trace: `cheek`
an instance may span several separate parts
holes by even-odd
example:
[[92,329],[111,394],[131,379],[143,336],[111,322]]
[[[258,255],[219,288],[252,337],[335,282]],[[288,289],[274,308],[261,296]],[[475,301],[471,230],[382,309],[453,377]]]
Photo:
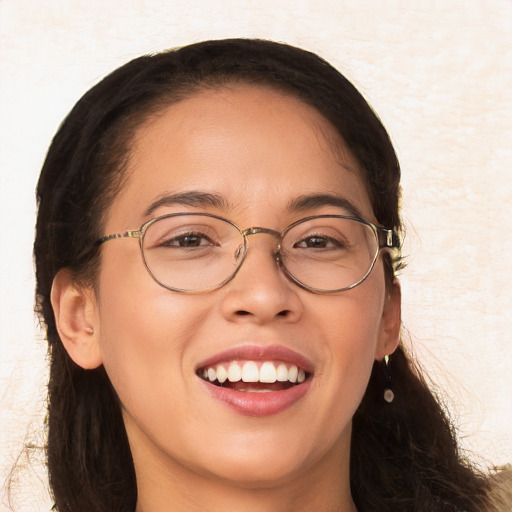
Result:
[[101,348],[105,369],[123,405],[128,409],[138,410],[142,404],[149,407],[163,403],[183,394],[184,380],[183,352],[199,326],[205,310],[201,303],[193,297],[172,293],[155,283],[142,265],[128,259],[115,265],[104,263],[100,277],[100,316]]
[[320,339],[328,359],[322,379],[327,382],[330,389],[327,399],[332,401],[332,407],[339,408],[341,415],[354,412],[363,396],[369,380],[379,341],[384,292],[384,288],[378,280],[369,280],[342,296],[325,300],[325,304],[319,304],[316,317],[320,319],[321,333]]
[[384,283],[379,279],[373,279],[371,275],[363,284],[336,297],[326,297],[324,303],[319,303],[317,309],[318,316],[321,320],[323,336],[329,347],[333,360],[350,362],[353,358],[360,360],[373,359],[378,344],[384,300]]

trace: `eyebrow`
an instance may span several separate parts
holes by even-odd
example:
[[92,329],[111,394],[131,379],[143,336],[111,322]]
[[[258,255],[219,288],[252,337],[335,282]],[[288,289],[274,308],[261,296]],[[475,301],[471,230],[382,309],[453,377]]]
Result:
[[227,201],[220,195],[213,193],[194,191],[187,191],[187,192],[168,194],[163,195],[156,200],[145,210],[144,215],[149,217],[154,211],[163,206],[172,206],[179,205],[197,207],[206,207],[227,208]]
[[[149,217],[159,208],[165,206],[174,206],[179,205],[195,207],[212,207],[222,209],[227,209],[228,204],[224,197],[216,193],[196,191],[188,191],[186,192],[167,194],[161,196],[156,200],[145,210],[144,215]],[[286,208],[288,212],[295,213],[317,208],[324,206],[332,206],[344,210],[351,216],[362,219],[363,218],[358,208],[350,201],[344,197],[331,194],[313,194],[309,195],[303,195],[296,198],[289,202]]]
[[293,200],[288,204],[287,209],[290,212],[299,212],[324,206],[331,206],[345,210],[350,215],[359,219],[363,219],[362,215],[358,208],[350,201],[344,197],[330,194],[314,194],[310,195],[303,195]]

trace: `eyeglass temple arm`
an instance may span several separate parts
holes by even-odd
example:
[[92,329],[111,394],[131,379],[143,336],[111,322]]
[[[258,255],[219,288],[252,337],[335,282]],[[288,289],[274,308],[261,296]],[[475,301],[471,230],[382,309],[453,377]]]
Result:
[[[400,242],[398,235],[393,230],[380,227],[376,227],[379,237],[379,244],[380,248],[399,248]],[[115,239],[128,237],[135,238],[139,238],[143,235],[141,230],[127,230],[126,232],[108,235],[97,240],[96,244],[100,245],[110,240]],[[275,236],[280,236],[280,233],[272,229],[257,227],[247,229],[243,233],[245,236],[261,233],[266,233]]]
[[400,248],[400,240],[398,236],[394,231],[395,230],[380,227],[376,227],[379,235],[379,246],[381,249],[386,248]]
[[126,232],[122,233],[114,234],[105,236],[97,240],[96,244],[99,245],[103,244],[103,243],[113,239],[129,237],[134,238],[140,238],[142,234],[143,233],[139,230],[127,230]]

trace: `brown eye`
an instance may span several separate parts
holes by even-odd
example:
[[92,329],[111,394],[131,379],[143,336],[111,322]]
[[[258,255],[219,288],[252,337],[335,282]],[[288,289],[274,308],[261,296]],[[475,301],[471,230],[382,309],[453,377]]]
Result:
[[297,242],[292,246],[295,248],[318,249],[329,249],[342,248],[343,244],[339,241],[331,237],[321,236],[314,235],[303,239]]
[[182,234],[173,238],[167,240],[162,243],[162,246],[168,247],[191,248],[199,247],[204,246],[214,246],[213,242],[203,233],[189,233],[187,234]]

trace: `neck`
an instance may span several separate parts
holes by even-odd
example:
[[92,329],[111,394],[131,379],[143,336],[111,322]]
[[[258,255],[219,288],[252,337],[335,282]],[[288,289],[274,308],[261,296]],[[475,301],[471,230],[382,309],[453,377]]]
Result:
[[172,484],[167,480],[163,482],[149,481],[145,479],[138,484],[139,495],[136,512],[167,512],[176,510],[182,512],[196,512],[207,510],[211,512],[240,512],[242,503],[244,512],[309,512],[313,510],[320,510],[324,512],[357,512],[349,491],[341,486],[336,487],[328,482],[312,482],[310,477],[305,484],[302,478],[301,483],[297,481],[290,485],[284,485],[269,487],[253,488],[240,485],[236,486],[222,481],[213,481],[209,479],[190,479],[186,486]]
[[349,474],[349,445],[337,447],[322,460],[303,471],[298,471],[281,479],[264,482],[236,481],[227,480],[170,462],[163,456],[158,457],[148,456],[147,449],[152,450],[149,446],[143,447],[139,442],[136,448],[132,449],[136,471],[138,498],[136,512],[197,512],[207,510],[211,512],[240,512],[242,503],[244,512],[309,512],[314,509],[324,512],[357,512],[350,493]]

